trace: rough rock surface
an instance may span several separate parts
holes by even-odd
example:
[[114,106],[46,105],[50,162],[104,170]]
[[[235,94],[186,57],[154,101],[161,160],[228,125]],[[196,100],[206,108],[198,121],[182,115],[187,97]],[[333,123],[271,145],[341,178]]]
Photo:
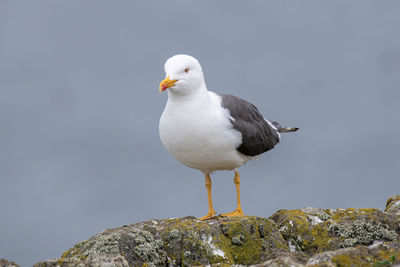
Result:
[[279,230],[287,242],[290,251],[301,251],[306,253],[310,256],[316,253],[329,250],[335,250],[340,248],[351,247],[358,245],[371,245],[375,240],[388,241],[396,240],[400,232],[399,217],[397,214],[388,213],[377,209],[339,209],[333,210],[329,209],[325,210],[312,208],[305,208],[297,210],[279,210],[269,218],[278,224]]
[[58,264],[68,266],[72,264],[88,264],[92,266],[96,266],[95,262],[101,262],[98,256],[106,256],[114,266],[141,266],[145,264],[153,266],[168,265],[204,265],[216,263],[237,264],[256,264],[269,259],[282,252],[288,251],[286,244],[275,223],[270,219],[248,216],[241,218],[225,218],[219,217],[213,220],[205,221],[200,221],[192,217],[188,217],[176,219],[154,220],[128,225],[118,228],[105,230],[86,241],[78,243],[72,248],[64,253],[60,259],[39,263],[35,266],[54,266]]
[[385,211],[385,212],[392,213],[394,213],[400,215],[400,195],[396,195],[391,197],[387,200]]
[[306,208],[295,210],[279,210],[268,219],[251,216],[228,218],[219,217],[206,221],[200,221],[193,217],[147,221],[106,230],[64,252],[60,258],[36,263],[34,267],[73,266],[183,266],[219,264],[233,264],[267,266],[393,266],[400,263],[400,196],[393,196],[388,200],[385,212],[377,209],[326,209]]
[[0,267],[21,267],[15,263],[11,261],[9,261],[6,259],[1,258],[0,261]]
[[307,263],[307,266],[390,266],[396,263],[400,263],[400,248],[398,240],[393,242],[378,242],[368,247],[364,246],[360,246],[340,249],[332,251],[324,252],[311,257]]

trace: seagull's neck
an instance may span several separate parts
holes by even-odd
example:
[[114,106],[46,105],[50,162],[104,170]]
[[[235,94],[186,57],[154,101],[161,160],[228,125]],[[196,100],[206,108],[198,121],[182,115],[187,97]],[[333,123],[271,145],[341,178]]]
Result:
[[168,90],[168,102],[173,103],[205,103],[209,101],[210,101],[210,97],[208,93],[208,91],[205,85],[205,84],[187,94],[178,93],[170,90]]

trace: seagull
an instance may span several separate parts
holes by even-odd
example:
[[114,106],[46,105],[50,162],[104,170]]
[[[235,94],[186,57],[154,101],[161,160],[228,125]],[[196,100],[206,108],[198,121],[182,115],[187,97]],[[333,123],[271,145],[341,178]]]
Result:
[[236,187],[237,206],[235,211],[221,215],[227,217],[244,216],[241,206],[240,195],[240,176],[238,168],[254,157],[274,148],[280,140],[280,133],[297,131],[297,128],[282,127],[279,123],[265,119],[256,107],[249,102],[233,95],[220,94],[207,90],[201,66],[197,59],[188,55],[175,55],[167,60],[164,66],[166,77],[160,84],[159,89],[160,93],[167,90],[168,94],[168,99],[159,123],[159,130],[160,138],[167,151],[180,162],[187,166],[201,171],[205,177],[205,183],[208,199],[208,214],[198,219],[203,220],[211,219],[217,215],[213,207],[211,190],[212,184],[210,174],[215,171],[222,170],[234,170],[235,174],[233,181]]

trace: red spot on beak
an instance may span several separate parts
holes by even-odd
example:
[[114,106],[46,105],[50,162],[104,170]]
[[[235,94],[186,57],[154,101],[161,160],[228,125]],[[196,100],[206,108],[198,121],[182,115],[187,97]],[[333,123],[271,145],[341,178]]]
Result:
[[168,85],[164,83],[161,85],[161,87],[162,91],[166,90],[168,87]]
[[169,76],[168,76],[162,81],[161,82],[159,87],[159,91],[161,92],[165,90],[170,87],[174,86],[176,81],[178,80],[170,80]]

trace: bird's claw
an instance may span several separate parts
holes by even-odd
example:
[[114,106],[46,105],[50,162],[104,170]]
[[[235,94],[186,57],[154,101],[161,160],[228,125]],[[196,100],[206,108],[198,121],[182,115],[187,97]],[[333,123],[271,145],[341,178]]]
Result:
[[244,214],[242,210],[243,209],[236,209],[235,211],[224,214],[223,214],[220,216],[227,217],[233,217],[240,216],[240,217],[244,216]]
[[216,212],[215,211],[213,212],[208,212],[207,215],[206,215],[202,217],[198,218],[198,220],[207,220],[212,218],[215,217]]

